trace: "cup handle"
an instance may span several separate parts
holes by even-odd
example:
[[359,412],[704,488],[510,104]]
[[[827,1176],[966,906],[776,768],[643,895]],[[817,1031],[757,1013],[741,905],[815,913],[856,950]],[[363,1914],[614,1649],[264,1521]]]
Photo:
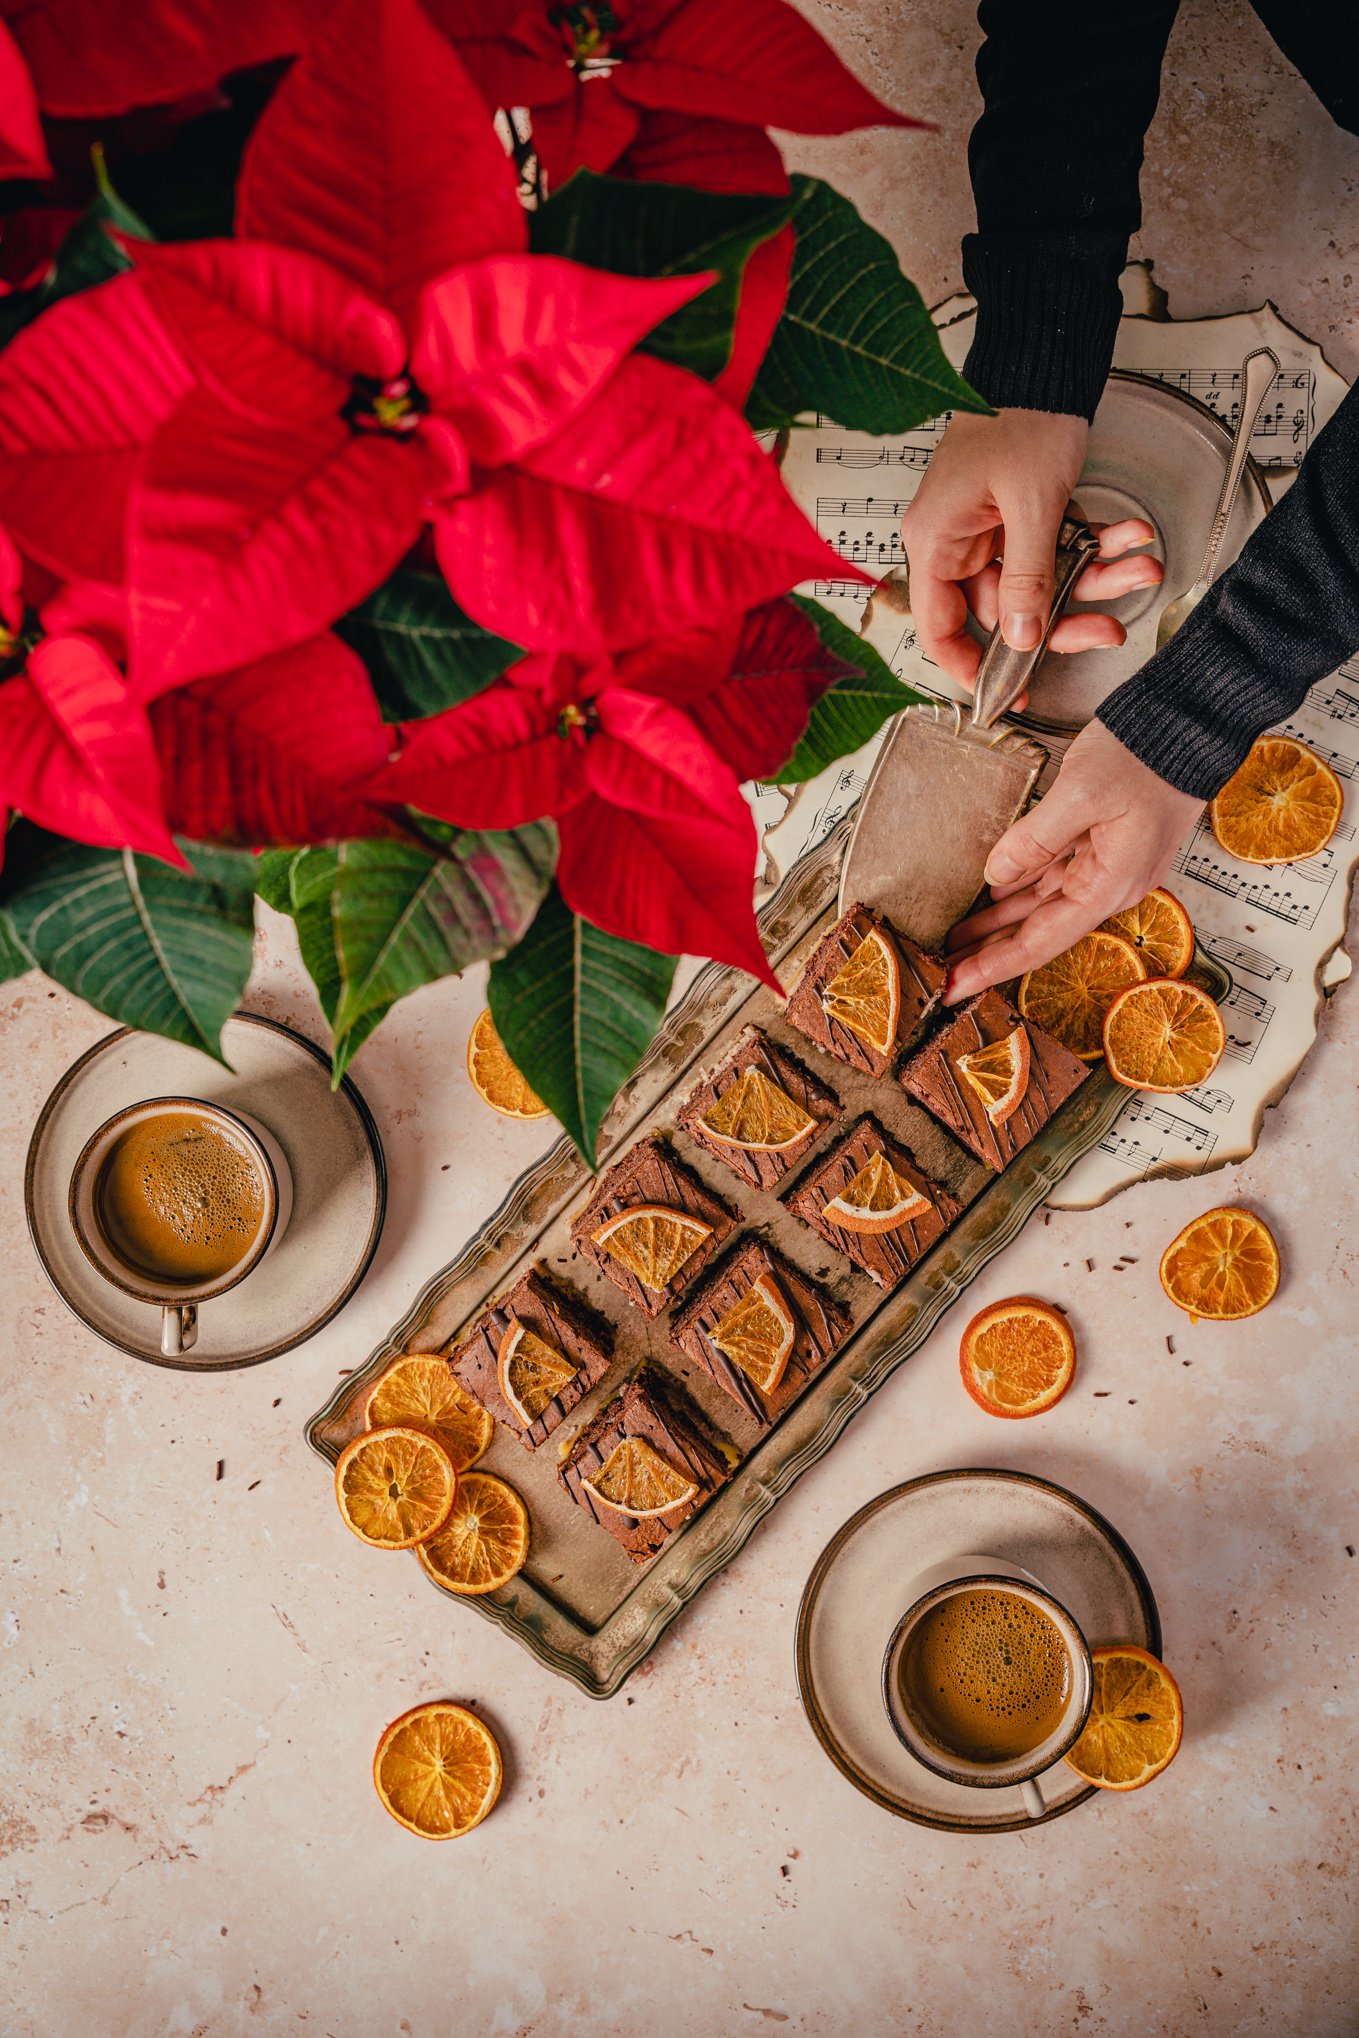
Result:
[[1048,1809],[1038,1782],[1032,1778],[1025,1778],[1020,1785],[1025,1812],[1031,1819],[1040,1820],[1045,1817]]
[[178,1356],[196,1345],[198,1330],[198,1313],[196,1303],[165,1305],[162,1310],[161,1354],[168,1357]]

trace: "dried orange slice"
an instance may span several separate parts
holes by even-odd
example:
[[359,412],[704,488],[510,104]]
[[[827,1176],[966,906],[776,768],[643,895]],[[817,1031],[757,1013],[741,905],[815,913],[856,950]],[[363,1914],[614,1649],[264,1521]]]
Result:
[[791,1148],[816,1129],[816,1120],[759,1069],[749,1068],[698,1121],[714,1139],[748,1150],[775,1152]]
[[479,1096],[499,1114],[518,1119],[534,1119],[549,1115],[549,1110],[530,1087],[511,1060],[496,1031],[490,1011],[486,1008],[478,1017],[472,1029],[467,1048],[467,1068],[469,1077]]
[[1276,1241],[1264,1222],[1244,1208],[1225,1206],[1210,1210],[1187,1225],[1167,1247],[1160,1264],[1160,1281],[1167,1296],[1193,1319],[1234,1320],[1255,1314],[1272,1299],[1280,1280],[1280,1257]]
[[881,1054],[887,1054],[895,1043],[900,1011],[900,964],[894,948],[875,927],[851,954],[833,979],[821,989],[821,1003],[828,1019],[839,1021]]
[[577,1374],[579,1369],[556,1348],[525,1327],[517,1318],[512,1318],[498,1350],[497,1373],[500,1390],[506,1401],[526,1428],[530,1427]]
[[640,1520],[663,1514],[694,1499],[699,1488],[643,1439],[628,1437],[617,1445],[597,1473],[583,1481],[599,1504],[615,1512]]
[[708,1335],[713,1344],[735,1363],[763,1393],[772,1393],[782,1381],[796,1338],[796,1321],[774,1275],[766,1272],[759,1275],[748,1290]]
[[1143,959],[1147,976],[1178,978],[1183,976],[1193,958],[1195,943],[1194,929],[1188,913],[1178,899],[1167,890],[1157,887],[1137,903],[1103,922],[1100,930],[1118,934],[1133,944]]
[[1104,1052],[1110,1072],[1126,1087],[1163,1093],[1178,1093],[1205,1081],[1218,1064],[1226,1044],[1225,1028],[1218,1007],[1205,992],[1186,982],[1154,978],[1121,992],[1111,1004],[1104,1023]]
[[1183,1705],[1176,1682],[1164,1665],[1146,1651],[1133,1645],[1115,1645],[1092,1649],[1093,1698],[1085,1729],[1065,1759],[1087,1781],[1108,1790],[1129,1791],[1145,1785],[1166,1768],[1179,1748],[1183,1730]]
[[1334,771],[1317,755],[1292,739],[1266,735],[1256,740],[1242,765],[1211,803],[1209,812],[1214,834],[1224,850],[1241,861],[1262,864],[1294,862],[1315,854],[1329,842],[1339,822],[1343,806],[1343,788]]
[[1075,1340],[1066,1317],[1052,1305],[1032,1297],[1018,1296],[991,1304],[976,1315],[963,1332],[960,1350],[960,1368],[963,1382],[974,1401],[989,1414],[1009,1418],[1031,1417],[1052,1407],[1070,1387],[1076,1360]]
[[838,1195],[826,1203],[822,1214],[841,1229],[862,1233],[885,1233],[925,1215],[933,1206],[929,1198],[898,1176],[885,1155],[879,1152],[874,1154]]
[[438,1532],[450,1515],[459,1481],[447,1451],[429,1435],[410,1427],[390,1426],[361,1433],[344,1448],[336,1464],[335,1481],[338,1504],[346,1524],[359,1538],[372,1546],[395,1550],[410,1548]]
[[1082,937],[1071,948],[1021,978],[1016,999],[1020,1012],[1082,1059],[1093,1061],[1103,1055],[1102,1026],[1110,1004],[1120,991],[1146,978],[1147,969],[1136,948],[1122,936],[1100,930]]
[[437,1355],[408,1355],[398,1358],[375,1382],[364,1409],[368,1429],[396,1426],[419,1430],[439,1441],[460,1473],[481,1458],[491,1442],[494,1424],[490,1413],[454,1379],[447,1360]]
[[616,1259],[645,1286],[661,1294],[699,1247],[711,1236],[713,1227],[702,1219],[663,1205],[639,1204],[627,1208],[598,1227],[592,1234],[593,1241]]
[[981,1100],[987,1116],[994,1125],[1005,1123],[1018,1107],[1028,1086],[1031,1056],[1030,1045],[1026,1029],[1021,1025],[1000,1040],[958,1058],[957,1069]]
[[476,1470],[459,1479],[457,1494],[450,1514],[438,1533],[417,1547],[417,1555],[427,1574],[452,1591],[465,1596],[479,1596],[500,1588],[522,1568],[529,1552],[530,1530],[528,1511],[519,1494],[501,1478]]
[[499,1747],[489,1729],[468,1709],[446,1701],[418,1705],[391,1723],[381,1735],[374,1758],[373,1775],[379,1797],[390,1815],[414,1834],[436,1841],[461,1836],[475,1828],[493,1808],[502,1786],[503,1768]]

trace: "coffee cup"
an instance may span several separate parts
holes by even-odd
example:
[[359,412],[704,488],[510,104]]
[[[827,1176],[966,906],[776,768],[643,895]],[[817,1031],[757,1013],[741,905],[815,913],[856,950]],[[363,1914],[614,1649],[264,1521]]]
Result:
[[292,1180],[281,1148],[265,1128],[236,1111],[199,1098],[155,1097],[124,1108],[98,1128],[83,1147],[71,1175],[67,1211],[76,1239],[92,1266],[116,1288],[161,1309],[161,1352],[176,1358],[196,1345],[200,1308],[245,1280],[282,1234],[291,1208]]
[[882,1661],[882,1697],[894,1733],[914,1758],[936,1774],[965,1787],[1019,1786],[1028,1816],[1041,1819],[1047,1810],[1038,1777],[1066,1754],[1083,1732],[1092,1699],[1093,1678],[1089,1648],[1076,1621],[1051,1594],[1021,1568],[981,1556],[956,1559],[946,1570],[915,1581],[916,1596],[893,1630]]

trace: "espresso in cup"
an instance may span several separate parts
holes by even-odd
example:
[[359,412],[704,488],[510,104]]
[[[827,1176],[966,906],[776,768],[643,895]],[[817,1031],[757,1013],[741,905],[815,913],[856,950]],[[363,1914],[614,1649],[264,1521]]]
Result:
[[251,1252],[266,1216],[269,1186],[254,1149],[225,1118],[191,1108],[177,1108],[136,1119],[114,1139],[100,1165],[92,1194],[94,1218],[106,1244],[130,1272],[152,1282],[199,1288],[217,1283]]
[[162,1308],[161,1354],[176,1358],[196,1343],[199,1305],[229,1291],[257,1265],[286,1222],[291,1203],[291,1180],[283,1155],[265,1129],[218,1105],[187,1097],[163,1097],[128,1107],[98,1129],[87,1142],[73,1170],[69,1196],[70,1221],[80,1246],[99,1274],[125,1292]]
[[963,1590],[931,1606],[912,1630],[897,1666],[902,1706],[919,1733],[943,1753],[975,1764],[1008,1763],[1028,1757],[1058,1734],[1071,1699],[1073,1668],[1067,1647],[1054,1621],[1035,1600],[1004,1589]]

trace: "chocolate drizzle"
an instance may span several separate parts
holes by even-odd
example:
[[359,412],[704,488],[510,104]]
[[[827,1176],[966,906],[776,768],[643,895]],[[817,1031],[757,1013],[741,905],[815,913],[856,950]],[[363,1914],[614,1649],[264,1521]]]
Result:
[[[1040,1029],[1025,1021],[1002,994],[990,989],[960,1008],[954,1020],[902,1070],[900,1079],[905,1089],[987,1164],[999,1171],[1028,1144],[1089,1075],[1090,1068]],[[1002,1039],[1022,1025],[1027,1031],[1030,1049],[1029,1083],[1012,1116],[997,1125],[991,1121],[981,1097],[956,1067],[960,1059]]]

